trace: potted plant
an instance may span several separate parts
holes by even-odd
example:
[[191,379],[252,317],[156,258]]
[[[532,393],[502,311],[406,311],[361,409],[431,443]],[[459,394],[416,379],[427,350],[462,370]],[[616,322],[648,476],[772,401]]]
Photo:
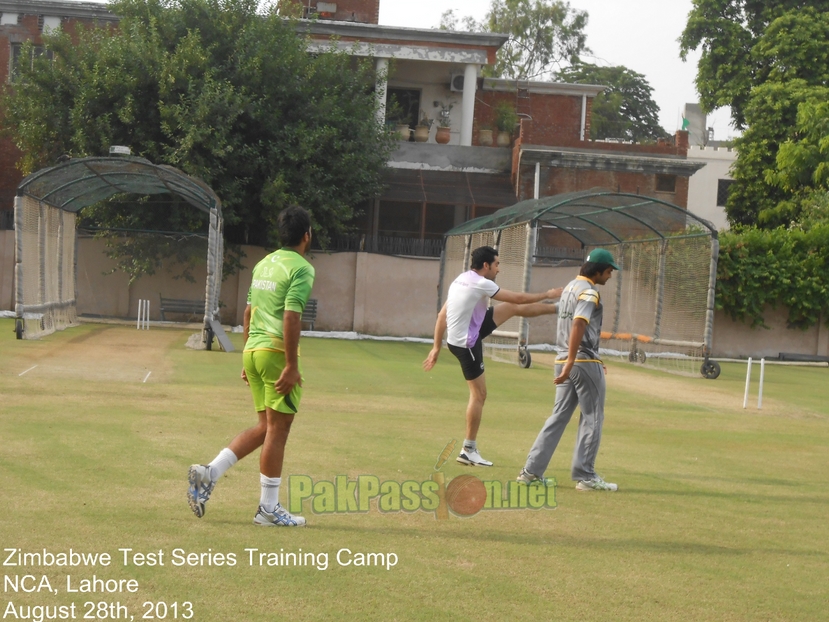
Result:
[[406,119],[403,108],[398,101],[396,97],[391,97],[386,112],[387,125],[391,127],[393,132],[397,134],[402,141],[409,141],[412,131]]
[[480,145],[485,146],[491,146],[493,143],[493,133],[492,126],[487,124],[483,124],[479,126],[478,137],[478,141]]
[[428,140],[431,127],[433,121],[421,110],[421,118],[414,130],[414,140],[417,142],[425,142]]
[[511,141],[513,131],[518,121],[518,116],[513,105],[506,101],[501,101],[495,107],[495,123],[499,131],[497,142],[498,146],[508,146]]
[[450,131],[451,123],[450,112],[454,105],[453,103],[445,103],[441,105],[441,110],[437,118],[438,126],[435,138],[436,142],[440,144],[447,144],[450,140]]

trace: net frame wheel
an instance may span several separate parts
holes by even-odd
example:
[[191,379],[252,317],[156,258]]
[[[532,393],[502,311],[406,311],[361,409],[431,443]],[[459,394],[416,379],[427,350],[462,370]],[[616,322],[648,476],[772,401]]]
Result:
[[716,379],[720,375],[721,371],[721,366],[715,361],[706,360],[702,365],[700,369],[700,372],[704,378],[709,379]]
[[519,364],[522,368],[527,369],[531,367],[532,361],[530,353],[525,346],[518,349],[518,360]]
[[643,364],[646,362],[647,358],[646,352],[640,349],[636,349],[629,352],[628,357],[629,362],[636,364]]
[[22,340],[24,331],[23,325],[23,321],[21,319],[17,319],[15,323],[15,327],[14,331],[18,340]]

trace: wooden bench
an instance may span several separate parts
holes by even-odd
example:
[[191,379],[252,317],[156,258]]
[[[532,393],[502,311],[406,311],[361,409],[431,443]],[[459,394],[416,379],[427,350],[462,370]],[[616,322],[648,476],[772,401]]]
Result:
[[162,321],[166,321],[165,313],[172,313],[187,314],[191,316],[195,316],[204,317],[205,301],[203,300],[177,299],[160,296],[160,316]]
[[318,302],[317,299],[310,298],[307,302],[301,317],[301,322],[309,324],[309,330],[314,330],[314,324],[316,319]]

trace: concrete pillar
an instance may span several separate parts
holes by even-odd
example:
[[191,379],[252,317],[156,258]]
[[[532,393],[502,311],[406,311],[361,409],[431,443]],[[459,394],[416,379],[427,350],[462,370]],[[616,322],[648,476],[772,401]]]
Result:
[[817,342],[816,355],[821,356],[829,356],[829,329],[826,328],[824,316],[821,314],[817,323]]
[[534,178],[534,194],[533,198],[538,199],[540,195],[540,163],[536,161],[535,165]]
[[464,86],[462,98],[462,118],[460,138],[460,146],[471,146],[475,103],[475,96],[477,84],[477,65],[473,64],[466,64],[464,72]]
[[381,126],[385,125],[388,73],[388,59],[384,58],[376,58],[376,70],[377,78],[375,90],[378,104],[377,111],[377,118],[378,122]]
[[368,261],[370,257],[370,253],[357,253],[355,272],[354,308],[353,321],[353,331],[360,333],[365,332],[366,316],[365,312],[368,293]]

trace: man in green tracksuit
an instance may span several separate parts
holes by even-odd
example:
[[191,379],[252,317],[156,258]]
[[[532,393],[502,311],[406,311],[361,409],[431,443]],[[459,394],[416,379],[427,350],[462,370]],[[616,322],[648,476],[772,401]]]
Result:
[[268,526],[304,526],[305,518],[289,514],[278,501],[285,446],[302,394],[302,382],[299,352],[301,316],[310,295],[315,275],[314,267],[304,258],[311,245],[311,226],[309,214],[299,206],[292,206],[280,212],[277,222],[282,247],[259,262],[254,269],[244,319],[244,346],[242,379],[250,386],[259,420],[257,425],[241,433],[207,465],[191,465],[189,473],[188,501],[197,518],[204,515],[205,506],[218,479],[237,461],[261,446],[260,465],[260,479],[261,491],[259,507],[254,519],[254,524]]

